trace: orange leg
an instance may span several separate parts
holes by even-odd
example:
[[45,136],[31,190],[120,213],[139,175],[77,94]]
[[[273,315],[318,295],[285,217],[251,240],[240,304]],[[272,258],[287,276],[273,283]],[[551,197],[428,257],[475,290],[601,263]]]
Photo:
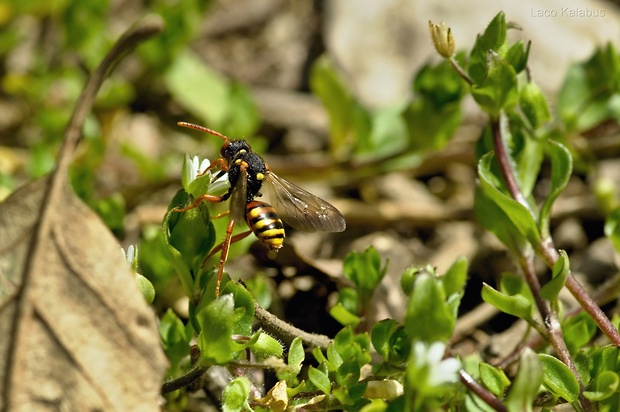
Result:
[[[248,231],[240,233],[236,235],[231,237],[230,244],[232,244],[243,239],[252,233],[252,232],[253,231],[249,230]],[[224,242],[222,242],[214,248],[212,250],[207,257],[206,257],[204,262],[203,263],[203,267],[207,260],[223,248]]]
[[203,196],[198,197],[193,204],[183,208],[178,208],[178,207],[173,209],[174,212],[184,212],[195,208],[199,206],[199,205],[203,200],[206,201],[210,202],[215,203],[221,202],[223,200],[221,196],[205,195],[201,195]]
[[[221,246],[221,250],[220,263],[218,268],[216,288],[215,289],[215,294],[216,298],[219,297],[219,291],[225,263],[226,263],[230,245],[232,238],[232,234],[235,224],[235,220],[231,218],[227,226],[226,232],[226,236],[224,241],[219,247]],[[209,256],[210,256],[214,253],[212,252]]]
[[218,219],[229,215],[230,213],[229,209],[228,211],[223,212],[216,215],[215,216],[211,216],[211,220]]

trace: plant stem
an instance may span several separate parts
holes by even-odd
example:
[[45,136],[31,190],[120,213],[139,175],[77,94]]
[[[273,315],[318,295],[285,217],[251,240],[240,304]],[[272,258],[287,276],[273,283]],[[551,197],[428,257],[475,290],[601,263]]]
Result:
[[[548,333],[547,335],[549,342],[556,351],[557,355],[569,368],[579,383],[580,389],[579,402],[585,411],[592,411],[592,404],[583,396],[584,386],[574,362],[564,341],[557,313],[551,309],[540,293],[541,287],[535,272],[533,262],[533,255],[523,253],[519,260],[520,265],[533,296]],[[508,153],[502,131],[506,121],[505,115],[502,111],[500,118],[491,122],[495,152],[504,181],[512,197],[533,213],[518,185],[511,159]],[[554,246],[550,240],[534,246],[540,250],[544,244]],[[554,258],[553,262],[557,261],[558,253],[553,248]],[[583,294],[587,296],[582,288]]]
[[451,65],[456,71],[470,86],[474,86],[474,82],[464,70],[453,57],[448,58]]
[[507,120],[505,115],[502,111],[498,120],[492,120],[491,123],[493,142],[496,158],[498,162],[503,179],[509,192],[513,198],[533,214],[530,206],[522,193],[516,178],[510,156],[509,156],[505,141],[503,134],[503,128],[507,126]]
[[188,373],[180,377],[163,383],[161,390],[162,395],[176,390],[181,389],[193,383],[202,378],[202,377],[206,372],[208,368],[203,368],[196,364]]
[[328,336],[310,333],[295,327],[283,321],[263,308],[258,303],[254,302],[255,312],[255,318],[261,325],[264,330],[271,335],[279,339],[289,346],[296,337],[300,337],[303,343],[309,347],[319,347],[325,350],[331,340]]
[[508,410],[500,401],[500,400],[479,384],[477,383],[473,377],[463,370],[460,370],[459,373],[461,382],[470,390],[474,393],[483,401],[497,412],[507,412]]
[[[587,293],[583,287],[570,272],[565,284],[567,288],[579,303],[582,308],[593,318],[599,328],[615,346],[620,346],[620,332],[618,331],[596,303]],[[539,245],[539,249],[546,262],[549,267],[553,267],[558,258],[558,254],[551,239]]]

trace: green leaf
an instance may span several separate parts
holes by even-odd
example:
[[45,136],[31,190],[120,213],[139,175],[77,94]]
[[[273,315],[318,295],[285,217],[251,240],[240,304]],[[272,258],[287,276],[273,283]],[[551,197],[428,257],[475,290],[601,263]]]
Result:
[[[533,189],[539,180],[539,174],[544,158],[543,142],[541,139],[533,138],[525,129],[521,122],[521,118],[512,116],[507,122],[502,122],[502,133],[510,138],[507,145],[510,149],[511,154],[514,160],[519,188],[525,199],[531,198]],[[507,125],[510,124],[510,129]]]
[[336,349],[334,342],[333,341],[329,343],[326,351],[328,360],[327,365],[330,372],[336,371],[343,363],[343,359],[340,355]]
[[305,354],[302,343],[301,338],[295,338],[290,345],[288,352],[288,358],[287,367],[276,369],[276,372],[278,379],[286,381],[289,387],[294,385],[298,385],[299,383],[297,376],[301,370],[302,364],[305,358]]
[[[521,236],[525,237],[531,245],[536,246],[540,244],[540,236],[536,222],[531,212],[522,204],[505,194],[492,184],[496,179],[491,171],[491,167],[494,157],[494,153],[488,153],[481,158],[478,164],[478,174],[482,191],[498,206],[513,224],[512,226],[505,226],[506,229],[516,228],[519,233],[507,233],[510,238],[515,239],[514,244],[522,243],[517,239]],[[492,216],[496,219],[501,216]]]
[[492,118],[497,118],[502,110],[506,110],[511,108],[517,103],[519,98],[517,76],[513,67],[496,53],[490,49],[487,58],[487,76],[480,82],[471,89],[471,95],[484,111],[490,114]]
[[139,274],[136,274],[136,282],[139,288],[141,293],[145,299],[145,300],[149,305],[153,302],[155,295],[155,290],[153,284],[145,277]]
[[415,75],[413,87],[415,96],[402,115],[408,127],[410,139],[410,148],[418,150],[438,150],[444,147],[450,140],[461,121],[461,114],[460,103],[463,95],[464,84],[461,78],[453,69],[447,60],[442,60],[442,62],[434,66],[426,65]]
[[387,270],[387,264],[381,267],[381,257],[373,247],[371,247],[360,253],[354,252],[349,253],[345,258],[343,265],[343,270],[344,276],[352,282],[356,287],[359,298],[360,307],[364,307],[370,300],[375,289],[381,281]]
[[251,384],[248,378],[242,376],[234,379],[225,387],[222,393],[222,411],[227,412],[239,412],[249,410],[248,399],[251,388]]
[[164,316],[162,317],[159,329],[163,346],[167,356],[171,364],[171,370],[175,370],[181,362],[190,352],[190,341],[193,337],[186,327],[176,314],[169,308]]
[[341,386],[347,387],[354,386],[358,381],[360,377],[360,367],[357,362],[354,358],[350,358],[342,363],[338,368],[336,375],[336,382]]
[[583,312],[573,317],[567,319],[562,324],[562,329],[565,341],[568,348],[571,353],[575,353],[589,343],[594,336],[598,329],[595,322],[589,315]]
[[388,357],[390,350],[390,339],[393,333],[398,329],[402,327],[394,319],[384,319],[374,324],[371,330],[371,341],[377,353],[385,358]]
[[[185,191],[180,190],[171,201],[168,211],[164,218],[163,227],[166,242],[174,263],[188,297],[193,295],[193,279],[201,270],[201,264],[215,243],[215,232],[210,217],[209,211],[204,202],[197,207],[184,212],[177,212],[172,209],[187,204],[189,199]],[[189,279],[184,278],[188,273],[190,274]],[[182,270],[180,266],[186,266]]]
[[504,402],[509,412],[531,412],[533,401],[539,390],[543,377],[541,362],[535,353],[531,349],[527,348],[522,352],[520,359],[518,372],[512,384],[509,392]]
[[449,296],[462,290],[466,284],[467,278],[468,262],[467,258],[461,256],[453,263],[444,275],[440,277],[440,280],[446,296]]
[[308,374],[308,378],[319,390],[328,395],[330,394],[331,390],[331,383],[327,375],[320,370],[309,365]]
[[505,390],[511,383],[502,369],[494,367],[486,363],[480,363],[479,368],[479,372],[482,383],[495,395],[499,397],[503,396]]
[[514,69],[516,73],[520,73],[526,68],[530,50],[531,42],[529,42],[525,48],[523,41],[519,40],[510,47],[505,54],[505,59]]
[[520,253],[528,248],[525,237],[521,235],[519,228],[514,224],[508,216],[497,204],[481,187],[477,187],[474,199],[474,210],[478,221],[485,229],[492,233],[510,250],[516,253]]
[[175,58],[164,77],[167,88],[178,102],[212,128],[218,129],[223,126],[228,115],[232,109],[229,97],[229,85],[227,79],[205,65],[203,61],[191,52],[186,50]]
[[545,150],[550,159],[552,168],[551,175],[551,185],[549,194],[543,203],[540,210],[540,234],[543,239],[549,238],[549,225],[552,205],[564,189],[567,184],[572,172],[572,158],[570,152],[562,144],[549,140],[545,146]]
[[534,306],[534,299],[530,289],[528,285],[523,276],[512,272],[505,272],[501,274],[499,290],[502,293],[509,296],[517,295],[521,295],[527,299]]
[[230,103],[230,110],[226,113],[225,124],[224,126],[227,134],[230,136],[246,136],[250,135],[256,131],[260,122],[260,118],[259,111],[250,90],[244,85],[238,82],[232,82],[229,89],[228,100]]
[[356,327],[361,321],[360,317],[348,311],[341,303],[337,303],[336,305],[332,307],[329,311],[330,315],[342,325],[345,326],[349,326]]
[[405,329],[408,335],[411,339],[424,341],[429,343],[437,341],[446,341],[451,336],[455,323],[455,319],[446,302],[444,292],[437,279],[433,276],[427,273],[422,273],[417,276],[412,293],[409,299],[405,321]]
[[609,370],[614,371],[617,369],[618,363],[618,359],[620,352],[620,348],[616,346],[610,345],[605,347],[599,348],[592,353],[590,357],[593,363],[591,370],[597,374],[603,371]]
[[620,252],[620,207],[614,210],[608,215],[604,226],[604,230],[605,234],[611,241],[615,248],[617,252]]
[[520,294],[512,296],[506,295],[494,289],[484,282],[482,292],[482,299],[503,312],[523,319],[531,319],[532,306],[530,302],[527,298]]
[[543,367],[544,374],[543,377],[543,383],[546,388],[555,395],[563,398],[570,403],[576,401],[579,395],[580,389],[578,381],[567,366],[555,357],[545,354],[538,354],[539,358]]
[[338,291],[338,295],[337,304],[339,304],[350,313],[355,315],[360,313],[361,305],[358,292],[357,290],[351,287],[344,287]]
[[504,13],[500,11],[489,24],[482,35],[478,35],[475,43],[470,55],[470,59],[468,71],[470,76],[476,84],[480,84],[487,75],[487,55],[490,50],[499,51],[506,44],[506,37],[507,27]]
[[608,119],[617,118],[617,106],[615,102],[618,98],[618,91],[620,87],[618,80],[618,73],[620,73],[620,58],[612,43],[608,43],[606,47],[598,48],[588,61],[574,65],[570,68],[560,91],[558,99],[558,110],[566,125],[568,131],[582,131],[592,128]]
[[249,291],[242,285],[236,282],[227,282],[221,290],[221,294],[232,294],[235,307],[235,311],[238,316],[238,318],[233,327],[233,333],[239,335],[250,336],[252,333],[252,329],[255,311],[253,298]]
[[244,346],[233,341],[233,328],[235,324],[241,316],[235,310],[233,296],[227,293],[212,301],[196,314],[196,318],[201,328],[201,331],[198,337],[198,345],[201,351],[200,364],[202,367],[217,365],[223,365],[237,357],[237,352],[244,349]]
[[294,366],[300,369],[303,361],[305,358],[305,354],[301,338],[297,337],[292,342],[289,349],[288,356],[288,362],[289,366]]
[[528,120],[532,128],[536,129],[540,127],[551,120],[551,116],[547,102],[539,86],[533,82],[528,82],[520,89],[520,97],[519,101],[521,109]]
[[315,61],[310,74],[310,87],[314,95],[318,97],[326,108],[330,121],[330,133],[332,149],[332,153],[337,153],[342,151],[353,142],[354,123],[353,118],[353,109],[355,103],[351,94],[337,73],[333,64],[327,57],[323,56]]
[[542,297],[550,301],[556,301],[560,292],[564,286],[570,270],[570,263],[568,256],[564,250],[559,251],[559,258],[555,263],[552,272],[552,279],[543,286],[540,292]]
[[266,359],[270,357],[274,357],[281,358],[283,354],[283,346],[279,341],[263,331],[258,337],[257,341],[249,348],[256,356],[259,362]]
[[601,401],[605,399],[609,398],[615,394],[618,390],[620,386],[620,378],[616,372],[610,371],[604,371],[596,377],[595,387],[595,391],[588,391],[584,392],[584,396],[588,399],[595,401]]

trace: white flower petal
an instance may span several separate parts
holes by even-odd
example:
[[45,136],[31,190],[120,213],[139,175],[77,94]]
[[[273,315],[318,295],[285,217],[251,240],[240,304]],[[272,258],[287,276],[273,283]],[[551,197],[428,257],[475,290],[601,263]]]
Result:
[[433,342],[428,349],[428,353],[427,355],[428,359],[428,363],[432,363],[435,364],[440,363],[444,355],[445,349],[445,345],[440,342]]

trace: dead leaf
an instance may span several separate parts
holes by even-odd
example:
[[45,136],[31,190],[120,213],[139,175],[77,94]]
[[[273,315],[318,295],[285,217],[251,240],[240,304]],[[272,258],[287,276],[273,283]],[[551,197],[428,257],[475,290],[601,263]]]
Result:
[[114,65],[136,45],[162,30],[161,19],[155,17],[146,19],[132,28],[118,41],[86,83],[67,128],[55,170],[50,177],[28,184],[14,193],[0,205],[0,286],[0,410],[23,411],[57,410],[78,411],[159,411],[159,396],[166,360],[161,346],[155,317],[140,293],[129,265],[122,256],[119,244],[101,221],[73,193],[69,186],[67,171],[86,116],[104,79]]
[[[44,178],[17,191],[0,206],[0,230],[4,235],[0,239],[0,370],[3,386],[0,408],[10,410],[81,410],[101,410],[146,411],[157,410],[162,377],[166,367],[166,361],[160,345],[154,315],[139,292],[128,264],[122,257],[119,244],[95,214],[88,209],[65,185],[60,197],[60,206],[52,211],[49,237],[44,238],[38,255],[31,256],[33,235],[36,231],[38,211],[44,199],[45,190],[48,180]],[[23,277],[27,265],[33,266],[29,276]]]

